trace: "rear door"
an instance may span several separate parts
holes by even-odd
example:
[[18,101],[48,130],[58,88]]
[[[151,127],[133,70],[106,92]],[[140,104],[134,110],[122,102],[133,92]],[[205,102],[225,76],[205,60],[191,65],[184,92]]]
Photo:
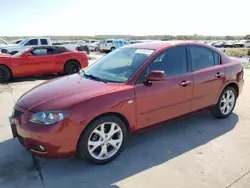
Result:
[[199,46],[189,46],[190,55],[191,59],[191,66],[194,76],[194,99],[193,97],[194,102],[192,106],[192,111],[193,111],[208,107],[214,104],[216,104],[217,100],[225,81],[225,69],[221,63],[221,58],[219,54],[211,49],[205,47]]
[[[193,95],[193,75],[189,71],[188,61],[187,54],[187,47],[183,46],[175,47],[168,49],[162,53],[154,60],[150,64],[145,70],[138,80],[135,88],[138,128],[144,128],[150,125],[174,118],[188,113],[190,112]],[[145,84],[145,77],[149,71],[153,70],[161,70],[165,72],[167,79],[164,81],[155,81],[150,84]]]

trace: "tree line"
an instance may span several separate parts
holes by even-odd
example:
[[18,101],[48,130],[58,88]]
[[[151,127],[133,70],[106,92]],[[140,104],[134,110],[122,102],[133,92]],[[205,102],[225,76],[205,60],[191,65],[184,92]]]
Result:
[[[179,35],[175,36],[171,35],[153,35],[143,36],[123,35],[106,35],[86,36],[47,36],[45,37],[49,37],[53,40],[76,40],[95,39],[99,40],[108,39],[118,39],[137,40],[235,40],[250,39],[250,34],[249,34],[245,36],[206,36],[194,34],[195,35]],[[31,36],[21,36],[9,37],[3,36],[5,37],[0,37],[8,41],[17,39],[33,37]]]

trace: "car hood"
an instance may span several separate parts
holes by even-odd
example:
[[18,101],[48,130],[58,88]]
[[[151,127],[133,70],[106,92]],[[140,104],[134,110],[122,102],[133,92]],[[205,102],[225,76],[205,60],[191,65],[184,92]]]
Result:
[[28,110],[33,112],[55,110],[65,110],[69,107],[80,102],[93,97],[106,93],[110,92],[120,86],[117,84],[109,84],[88,79],[82,77],[78,74],[74,74],[74,75],[62,77],[45,82],[35,87],[21,96],[17,102],[17,105]]
[[4,45],[0,47],[2,48],[15,48],[20,46],[17,44],[7,44],[9,45]]

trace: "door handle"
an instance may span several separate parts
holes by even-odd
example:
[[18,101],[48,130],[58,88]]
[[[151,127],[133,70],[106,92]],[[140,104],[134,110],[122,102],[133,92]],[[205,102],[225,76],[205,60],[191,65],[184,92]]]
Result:
[[185,87],[190,84],[191,84],[191,81],[182,81],[180,84],[180,86]]
[[223,76],[223,73],[217,72],[219,73],[216,73],[215,77],[219,78]]

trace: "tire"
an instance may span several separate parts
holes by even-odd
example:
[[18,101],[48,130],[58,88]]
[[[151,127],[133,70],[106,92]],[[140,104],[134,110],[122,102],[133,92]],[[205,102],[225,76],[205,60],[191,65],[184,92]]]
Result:
[[115,50],[115,47],[112,47],[110,51],[111,52]]
[[67,61],[67,62],[64,67],[64,73],[68,75],[76,73],[80,71],[81,67],[79,62],[75,60],[71,60]]
[[19,52],[17,51],[13,51],[8,54],[13,55]]
[[[235,89],[236,88],[230,87],[226,87],[222,92],[220,96],[216,105],[212,110],[213,115],[218,118],[225,118],[229,116],[233,111],[235,107],[237,98],[237,93]],[[223,109],[223,107],[225,104],[226,106]],[[226,97],[229,95],[229,98]],[[230,92],[230,96],[229,94]]]
[[9,68],[3,65],[0,65],[0,83],[6,82],[10,80],[12,76],[11,71],[8,69]]
[[[81,136],[78,145],[77,150],[80,157],[85,159],[89,162],[96,164],[106,164],[110,162],[116,158],[120,154],[124,147],[124,144],[127,138],[127,129],[125,124],[119,117],[115,116],[104,116],[95,120],[86,127]],[[112,134],[109,132],[112,125],[118,133]],[[107,152],[101,154],[102,151],[105,151],[105,147]],[[116,143],[117,147],[113,147],[114,143]],[[99,134],[94,132],[99,130]],[[91,144],[96,142],[95,146]],[[102,126],[105,128],[101,131]],[[96,146],[95,150],[93,148]],[[89,150],[93,150],[92,152]]]

